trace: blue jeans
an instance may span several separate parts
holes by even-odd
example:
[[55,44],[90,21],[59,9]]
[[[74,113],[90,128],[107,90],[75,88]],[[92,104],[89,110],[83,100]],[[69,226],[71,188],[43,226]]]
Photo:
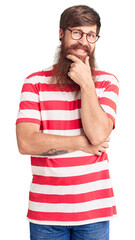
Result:
[[46,225],[42,225],[30,223],[30,239],[33,240],[109,240],[109,221],[105,221],[103,222],[99,222],[90,224],[75,226],[64,226]]

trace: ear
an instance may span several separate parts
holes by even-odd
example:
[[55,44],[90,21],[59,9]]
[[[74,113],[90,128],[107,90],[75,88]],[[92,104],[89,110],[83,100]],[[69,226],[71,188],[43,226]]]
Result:
[[59,40],[61,41],[64,35],[63,29],[60,28],[59,31]]

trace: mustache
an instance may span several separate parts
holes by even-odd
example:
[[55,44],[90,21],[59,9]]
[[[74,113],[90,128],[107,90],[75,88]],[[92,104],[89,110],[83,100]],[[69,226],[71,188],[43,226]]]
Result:
[[88,55],[92,54],[90,52],[90,50],[87,45],[83,45],[80,43],[76,44],[74,44],[69,47],[68,46],[67,52],[70,53],[70,50],[75,50],[80,49],[86,51]]

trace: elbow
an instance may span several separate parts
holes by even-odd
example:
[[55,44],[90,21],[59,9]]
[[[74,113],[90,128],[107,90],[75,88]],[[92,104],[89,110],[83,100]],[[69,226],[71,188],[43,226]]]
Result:
[[93,146],[97,146],[103,143],[105,141],[102,141],[98,139],[93,139],[90,141]]
[[88,135],[87,136],[91,144],[95,146],[101,145],[102,143],[106,142],[106,141],[108,138],[111,132],[113,127],[111,122],[111,126],[107,126],[109,127],[103,129],[99,129],[99,128]]
[[22,141],[18,141],[18,149],[20,154],[24,155],[28,155],[29,154],[28,151],[28,144],[24,141],[20,140]]
[[18,147],[19,153],[23,155],[27,155],[27,152],[25,151],[26,150],[21,147]]
[[99,136],[94,136],[89,138],[88,136],[88,138],[90,142],[93,146],[97,146],[105,142],[107,138],[107,136],[101,136],[97,135]]

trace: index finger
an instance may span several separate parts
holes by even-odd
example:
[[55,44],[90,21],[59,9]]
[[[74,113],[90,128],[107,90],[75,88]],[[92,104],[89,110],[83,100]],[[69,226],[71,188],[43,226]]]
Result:
[[73,61],[74,62],[80,62],[81,61],[82,62],[80,59],[73,55],[69,54],[65,57]]
[[110,137],[108,137],[105,142],[110,142]]

